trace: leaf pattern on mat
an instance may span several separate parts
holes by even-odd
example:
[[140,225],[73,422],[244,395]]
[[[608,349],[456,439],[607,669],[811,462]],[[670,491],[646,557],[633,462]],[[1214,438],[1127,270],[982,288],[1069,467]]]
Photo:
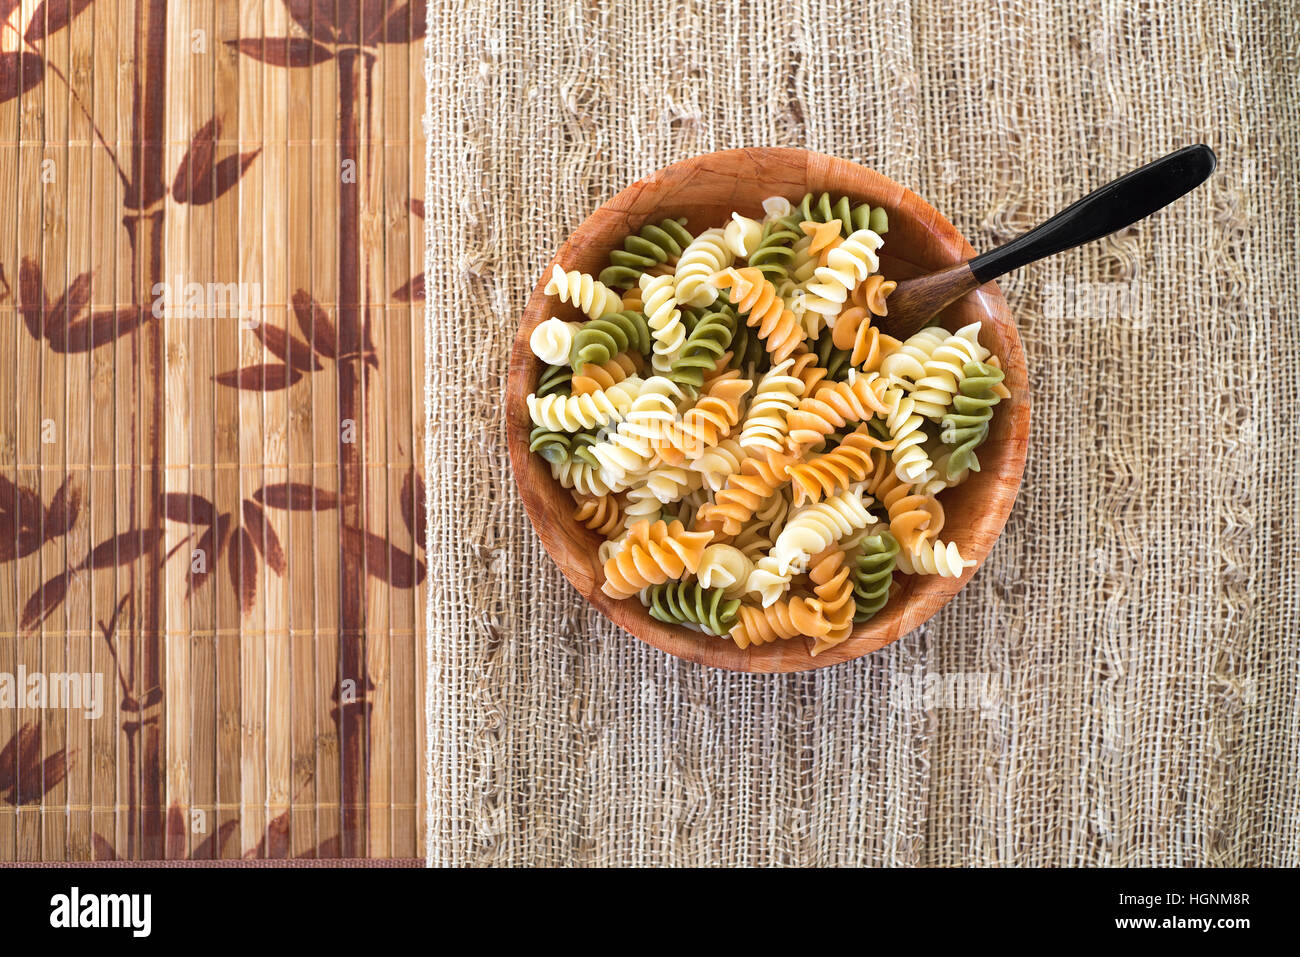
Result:
[[326,62],[334,57],[334,52],[324,45],[305,38],[274,37],[270,38],[245,38],[227,41],[227,45],[252,58],[270,65],[284,67],[304,67]]
[[304,483],[294,483],[290,482],[265,486],[254,493],[254,500],[271,508],[286,510],[309,511],[338,508],[339,500],[337,493],[318,488]]
[[220,122],[215,117],[193,134],[190,146],[177,169],[171,190],[173,198],[179,203],[198,206],[210,204],[233,188],[262,150],[233,155],[215,163],[216,142],[220,132]]
[[41,269],[34,260],[24,257],[19,266],[19,310],[28,333],[36,340],[44,339],[52,351],[62,354],[84,353],[112,342],[136,330],[143,320],[144,311],[133,305],[86,314],[90,304],[91,272],[82,273],[74,279],[56,301],[51,304],[44,287]]
[[59,750],[42,759],[42,731],[38,724],[28,723],[19,728],[0,751],[0,801],[13,806],[35,804],[65,779],[70,762],[70,756],[66,750]]
[[7,102],[21,95],[39,84],[44,77],[44,63],[40,56],[30,52],[6,51],[0,53],[0,103]]
[[68,26],[75,17],[93,4],[94,0],[43,0],[34,13],[24,37],[27,42],[35,43]]

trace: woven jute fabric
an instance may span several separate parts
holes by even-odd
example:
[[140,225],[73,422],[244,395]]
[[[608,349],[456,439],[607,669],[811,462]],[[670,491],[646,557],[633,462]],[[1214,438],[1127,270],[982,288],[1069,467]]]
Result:
[[[436,865],[1300,865],[1300,671],[1296,646],[1300,365],[1295,232],[1300,145],[1297,23],[1287,4],[1080,2],[685,2],[571,3],[461,0],[431,4],[428,225],[431,530],[428,859]],[[979,250],[1004,242],[1103,182],[1178,147],[1202,141],[1216,149],[1220,166],[1207,184],[1154,218],[1108,239],[1026,268],[1002,282],[1027,350],[1034,414],[1025,483],[1004,535],[974,580],[930,623],[879,654],[795,677],[728,674],[669,659],[593,613],[552,564],[527,520],[508,465],[503,414],[508,350],[533,283],[569,231],[614,192],[659,167],[703,151],[750,145],[799,146],[860,161],[912,188],[946,214]]]

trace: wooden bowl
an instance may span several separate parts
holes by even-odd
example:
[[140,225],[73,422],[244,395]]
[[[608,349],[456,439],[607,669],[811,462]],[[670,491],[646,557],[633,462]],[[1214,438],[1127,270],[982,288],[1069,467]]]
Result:
[[[976,573],[1003,528],[1022,480],[1030,415],[1024,352],[1004,298],[994,282],[981,287],[944,310],[941,323],[951,331],[976,320],[983,322],[981,341],[1001,358],[1012,397],[996,407],[989,438],[978,453],[982,469],[962,485],[943,494],[947,523],[941,537],[958,543],[962,555],[977,562],[959,578],[895,575],[895,592],[886,607],[841,644],[812,658],[807,639],[798,639],[740,650],[732,641],[655,621],[636,598],[614,601],[599,589],[604,577],[596,552],[601,539],[572,519],[573,497],[552,478],[546,461],[528,451],[531,422],[525,401],[538,379],[542,363],[532,354],[528,340],[534,327],[549,316],[582,319],[576,308],[542,292],[551,266],[547,266],[527,304],[512,351],[507,394],[508,443],[513,471],[529,516],[547,551],[580,594],[620,627],[657,648],[693,662],[744,672],[792,672],[827,666],[875,651],[925,623]],[[974,250],[943,215],[913,193],[883,175],[841,159],[797,149],[757,148],[710,153],[669,166],[628,187],[600,207],[571,235],[553,262],[596,275],[607,263],[608,252],[647,222],[684,215],[693,234],[724,223],[733,210],[759,218],[763,198],[779,194],[797,203],[806,192],[827,192],[884,207],[890,215],[880,271],[889,278],[907,278],[957,263],[974,255]]]

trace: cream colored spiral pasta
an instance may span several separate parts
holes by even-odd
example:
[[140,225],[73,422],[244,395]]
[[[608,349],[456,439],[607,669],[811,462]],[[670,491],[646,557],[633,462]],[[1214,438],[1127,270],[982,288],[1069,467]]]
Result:
[[805,568],[813,555],[825,549],[840,539],[866,527],[874,521],[867,507],[869,500],[864,501],[860,490],[850,490],[832,496],[821,502],[807,507],[794,514],[788,521],[777,538],[771,553],[776,563],[776,571],[783,574],[795,567]]
[[565,272],[557,263],[544,290],[547,295],[558,295],[562,302],[572,302],[593,320],[622,310],[622,300],[619,295],[592,276],[575,271]]
[[926,435],[922,428],[924,420],[915,410],[915,404],[911,397],[900,394],[895,387],[891,392],[898,394],[897,404],[885,419],[890,436],[896,442],[891,453],[898,478],[907,485],[917,482],[932,468],[932,462],[925,450]]
[[724,229],[724,242],[730,252],[737,258],[748,257],[757,247],[762,237],[763,227],[760,222],[737,213],[733,211],[731,220]]
[[601,496],[609,494],[611,490],[601,477],[600,470],[594,466],[576,459],[550,462],[552,475],[564,487],[591,496]]
[[661,465],[653,468],[645,474],[642,486],[662,504],[668,504],[676,502],[692,491],[701,487],[703,478],[697,473],[680,466]]
[[899,569],[907,574],[937,575],[943,577],[958,577],[964,573],[965,569],[976,564],[974,560],[964,559],[960,554],[955,542],[930,541],[922,539],[911,549],[900,549],[897,559]]
[[552,317],[537,325],[530,336],[530,346],[533,352],[541,361],[553,365],[566,365],[569,360],[573,337],[580,328],[580,323],[563,321],[557,317]]
[[916,381],[925,375],[924,363],[929,360],[931,355],[949,337],[947,331],[937,327],[927,327],[914,334],[903,342],[901,346],[881,361],[880,373],[892,382],[900,383],[909,388],[913,387]]
[[717,299],[718,290],[709,281],[714,274],[730,266],[736,257],[727,245],[725,231],[721,228],[711,228],[702,233],[686,247],[678,261],[675,272],[675,297],[679,303],[698,308],[710,305]]
[[663,506],[651,489],[644,484],[639,484],[627,491],[625,495],[624,520],[625,527],[629,529],[639,521],[653,521],[658,520],[663,511]]
[[764,225],[777,219],[782,219],[793,214],[794,207],[787,198],[779,196],[772,196],[763,200],[761,205],[764,212]]
[[644,275],[640,278],[643,306],[653,341],[652,365],[657,372],[665,373],[670,370],[674,361],[680,356],[687,337],[687,333],[674,293],[674,280],[668,276],[654,276]]
[[683,397],[681,389],[669,379],[659,376],[647,379],[615,432],[606,439],[593,445],[590,451],[600,464],[602,477],[612,490],[620,491],[626,488],[634,477],[648,468],[652,462],[668,428],[675,420],[679,403]]
[[923,363],[923,375],[915,380],[915,385],[911,393],[918,413],[932,420],[938,420],[947,412],[963,378],[963,369],[966,363],[983,361],[990,353],[977,341],[981,323],[977,322],[968,325],[943,340]]
[[638,377],[629,377],[611,388],[587,394],[567,396],[555,393],[539,399],[535,394],[528,395],[526,401],[533,423],[551,430],[571,432],[607,425],[611,422],[620,421],[631,406],[644,381]]
[[732,545],[724,544],[711,544],[704,551],[697,573],[699,583],[706,588],[722,588],[726,598],[735,598],[745,593],[746,584],[754,565],[744,552]]
[[725,439],[703,453],[700,457],[689,463],[691,469],[701,474],[704,486],[714,492],[718,491],[725,485],[727,478],[739,471],[740,466],[748,454],[737,439]]
[[803,381],[789,374],[795,360],[786,359],[771,368],[761,379],[742,424],[739,440],[741,446],[748,450],[770,450],[776,452],[784,449],[789,415],[798,405],[803,392]]
[[803,569],[791,568],[782,570],[777,559],[769,554],[760,557],[756,560],[745,584],[745,593],[755,595],[763,607],[769,607],[779,600],[789,588],[794,574],[799,573]]
[[882,243],[881,237],[870,229],[855,230],[840,244],[826,254],[826,265],[816,267],[813,280],[806,285],[807,295],[805,302],[806,309],[826,317],[828,321],[839,314],[853,289],[879,268],[878,250]]

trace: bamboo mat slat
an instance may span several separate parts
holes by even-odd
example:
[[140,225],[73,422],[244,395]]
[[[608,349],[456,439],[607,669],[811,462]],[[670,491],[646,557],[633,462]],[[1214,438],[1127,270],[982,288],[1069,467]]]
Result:
[[64,7],[21,0],[0,26],[0,269],[0,673],[102,675],[105,702],[97,719],[76,708],[0,709],[0,862],[117,859],[420,858],[424,831],[424,663],[423,421],[423,25],[400,16],[406,3],[104,0]]

